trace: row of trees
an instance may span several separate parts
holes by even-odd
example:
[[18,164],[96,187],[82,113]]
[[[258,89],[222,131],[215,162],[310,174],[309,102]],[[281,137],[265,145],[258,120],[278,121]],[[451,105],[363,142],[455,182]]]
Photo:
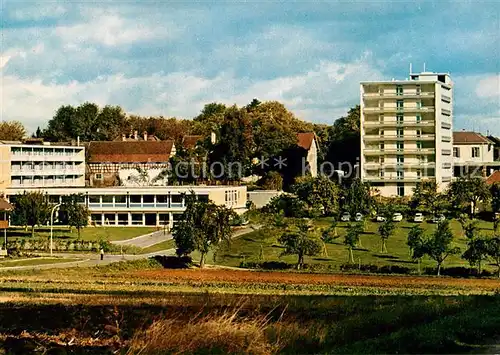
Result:
[[[46,225],[50,220],[50,215],[55,205],[50,202],[47,195],[38,191],[33,192],[25,192],[16,196],[13,200],[14,210],[11,217],[14,224],[23,226],[26,228],[31,227],[32,236],[34,236],[36,226]],[[54,217],[60,224],[68,225],[77,229],[79,237],[83,227],[88,225],[89,211],[85,205],[81,203],[82,196],[73,194],[74,195],[63,196],[62,203]]]

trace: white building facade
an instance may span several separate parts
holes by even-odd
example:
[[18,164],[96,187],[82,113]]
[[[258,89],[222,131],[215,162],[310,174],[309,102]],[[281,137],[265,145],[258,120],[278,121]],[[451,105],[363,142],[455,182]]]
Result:
[[417,182],[424,179],[436,181],[440,190],[446,188],[453,176],[452,136],[453,120],[453,86],[450,75],[424,72],[419,74],[410,73],[410,79],[403,81],[362,82],[360,86],[361,143],[360,172],[362,181],[369,182],[383,196],[410,196]]

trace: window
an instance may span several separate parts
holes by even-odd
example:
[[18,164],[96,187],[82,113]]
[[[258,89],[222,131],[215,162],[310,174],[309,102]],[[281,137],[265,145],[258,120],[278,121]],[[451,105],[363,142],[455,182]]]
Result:
[[384,178],[385,172],[382,168],[379,172],[379,176],[380,178]]
[[381,129],[379,131],[379,136],[384,136],[384,131],[385,130]]
[[398,170],[397,173],[397,178],[400,179],[404,178],[404,171],[402,170]]
[[404,135],[404,130],[402,128],[398,128],[397,131],[397,137],[403,137]]
[[422,149],[423,145],[422,146],[422,142],[418,141],[416,142],[417,148],[418,149],[420,149],[418,150]]
[[139,195],[130,195],[130,203],[133,204],[141,204],[142,201],[141,197],[143,196]]
[[382,122],[380,123],[384,122],[384,115],[382,114],[380,115],[379,116],[379,122]]
[[404,116],[402,114],[398,114],[396,117],[397,121],[397,124],[403,124],[404,120]]
[[416,171],[417,177],[417,179],[421,179],[421,171],[419,170]]
[[460,158],[460,148],[458,147],[453,147],[453,157]]
[[418,129],[416,131],[416,136],[419,137],[421,136],[421,131],[422,130]]
[[382,95],[384,94],[384,88],[383,87],[379,87],[379,94]]
[[396,88],[396,95],[401,96],[403,95],[403,86],[401,85],[397,85]]
[[383,101],[379,101],[379,108],[383,108],[384,106],[384,102]]
[[421,101],[416,101],[416,107],[417,109],[421,109],[422,108],[422,104]]
[[385,161],[385,157],[384,156],[380,156],[379,158],[379,162],[380,164],[384,164]]
[[479,158],[480,156],[480,151],[479,147],[472,147],[472,157],[475,158]]
[[397,100],[397,108],[398,110],[402,110],[404,106],[404,101],[402,100]]
[[420,123],[422,119],[421,114],[416,114],[416,122],[419,123]]
[[398,182],[397,188],[397,192],[398,196],[404,196],[404,184],[399,184]]
[[400,150],[398,151],[404,150],[404,143],[402,142],[397,142],[397,150]]
[[398,155],[397,158],[397,163],[399,164],[403,164],[404,162],[404,156],[402,155]]
[[383,151],[385,147],[385,144],[384,143],[380,143],[380,150]]
[[417,85],[416,88],[416,94],[419,95],[421,94],[421,89],[420,85]]
[[101,173],[96,173],[95,176],[95,180],[103,180],[103,174]]

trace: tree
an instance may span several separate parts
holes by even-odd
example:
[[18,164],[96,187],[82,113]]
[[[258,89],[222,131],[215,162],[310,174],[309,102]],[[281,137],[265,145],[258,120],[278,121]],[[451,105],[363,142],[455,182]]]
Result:
[[0,140],[15,141],[22,141],[26,134],[26,130],[22,123],[18,121],[2,121],[0,124]]
[[497,275],[499,279],[500,277],[500,236],[495,236],[494,238],[490,238],[487,242],[487,255],[491,257],[494,263],[494,264],[497,268]]
[[329,128],[328,137],[326,159],[334,164],[349,163],[353,166],[356,164],[361,152],[359,143],[360,139],[360,106],[358,105],[349,109],[347,115],[335,120],[334,124]]
[[296,227],[296,228],[286,232],[277,240],[285,249],[281,255],[298,255],[297,269],[300,270],[303,266],[305,256],[313,256],[318,255],[321,251],[321,244],[317,239],[313,237],[314,230],[308,223],[301,220]]
[[423,212],[432,214],[437,215],[442,212],[443,207],[444,203],[444,199],[442,194],[438,193],[438,189],[436,181],[424,180],[417,183],[413,191],[413,193],[410,204],[413,211],[420,210]]
[[409,248],[411,257],[414,258],[415,252],[422,244],[424,239],[424,229],[417,225],[414,225],[410,230],[408,234],[407,240],[407,244]]
[[344,189],[344,210],[348,211],[353,216],[358,213],[368,214],[374,204],[374,201],[370,189],[370,183],[364,183],[359,179],[354,179],[346,189]]
[[323,242],[327,243],[331,243],[334,239],[338,238],[337,228],[338,222],[336,219],[333,219],[331,224],[327,229],[323,230],[321,238]]
[[470,219],[467,214],[461,214],[458,219],[458,220],[461,225],[465,238],[469,239],[470,240],[474,239],[476,230],[477,230],[479,226],[477,220],[473,219]]
[[283,186],[283,179],[280,173],[276,171],[268,171],[258,182],[258,184],[263,188],[267,190],[278,190],[278,191],[282,190]]
[[462,210],[466,210],[470,207],[470,216],[473,217],[476,211],[478,203],[482,201],[486,202],[492,197],[488,186],[483,178],[469,177],[461,177],[451,183],[448,191],[448,195],[454,206]]
[[363,229],[360,225],[356,223],[357,224],[349,224],[346,234],[344,238],[344,245],[346,245],[348,249],[349,257],[349,263],[354,263],[353,249],[359,244],[360,239],[359,239]]
[[308,205],[312,213],[324,216],[333,216],[337,214],[339,209],[339,202],[340,190],[337,184],[328,178],[323,176],[319,176],[315,178],[307,178],[292,186],[292,191],[303,201]]
[[204,268],[206,256],[210,250],[216,248],[223,241],[229,242],[232,234],[231,232],[230,221],[232,215],[232,211],[223,206],[218,206],[211,202],[198,201],[193,193],[191,196],[186,196],[187,205],[182,217],[182,221],[178,222],[173,231],[173,236],[177,249],[176,251],[177,255],[187,255],[196,250],[200,252],[200,268]]
[[386,218],[386,220],[379,226],[378,231],[380,235],[381,239],[381,252],[383,253],[387,253],[387,245],[386,247],[387,239],[393,234],[395,227],[395,225],[391,218]]
[[440,276],[442,264],[448,256],[460,253],[460,248],[452,246],[453,235],[447,220],[439,223],[436,229],[429,238],[426,239],[423,244],[416,249],[417,254],[421,255],[426,254],[432,259],[437,262],[437,275]]
[[50,210],[51,206],[46,195],[42,192],[36,191],[34,192],[25,192],[16,196],[14,204],[14,219],[24,225],[31,226],[31,234],[34,238],[35,226],[43,224],[50,218]]
[[65,221],[68,225],[76,228],[78,233],[79,239],[81,235],[81,229],[88,225],[88,221],[90,213],[88,209],[82,201],[84,195],[72,194],[63,198],[63,203],[61,207],[61,211],[60,215],[63,214]]
[[467,244],[468,248],[466,250],[462,255],[462,258],[468,261],[471,267],[477,266],[478,275],[480,275],[482,270],[482,262],[487,259],[488,255],[488,240],[483,237],[473,237],[468,240]]

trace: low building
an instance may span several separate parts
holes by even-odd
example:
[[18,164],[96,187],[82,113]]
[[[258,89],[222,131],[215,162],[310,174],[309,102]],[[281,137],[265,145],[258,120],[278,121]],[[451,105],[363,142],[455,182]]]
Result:
[[115,141],[111,142],[99,141],[87,143],[87,176],[89,186],[97,187],[126,186],[167,185],[167,180],[159,175],[170,167],[169,160],[176,152],[175,146],[173,140],[160,141],[138,140],[130,141]]
[[476,132],[461,131],[453,133],[453,153],[454,177],[469,175],[486,177],[492,174],[500,165],[494,159],[494,142],[481,134]]
[[493,157],[494,161],[500,161],[500,139],[499,137],[491,136],[486,137],[492,142],[493,142]]
[[103,225],[108,226],[158,226],[165,225],[172,227],[181,218],[186,206],[185,201],[185,196],[194,193],[199,200],[206,201],[211,200],[216,204],[225,206],[240,214],[246,211],[247,191],[245,186],[169,186],[127,187],[121,186],[117,187],[95,188],[49,188],[45,189],[23,188],[12,188],[6,190],[6,197],[11,203],[15,201],[17,195],[24,192],[39,191],[47,194],[51,203],[62,203],[62,197],[71,194],[77,194],[81,196],[81,202],[87,206],[91,215],[91,224],[97,226]]

